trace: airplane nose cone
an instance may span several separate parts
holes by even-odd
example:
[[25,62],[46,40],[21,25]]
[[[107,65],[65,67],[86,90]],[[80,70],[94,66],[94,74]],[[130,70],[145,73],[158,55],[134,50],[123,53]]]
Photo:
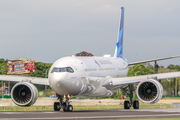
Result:
[[81,88],[82,84],[81,82],[78,82],[78,85],[74,84],[74,80],[73,82],[72,80],[67,78],[67,75],[62,73],[60,74],[53,73],[49,78],[50,86],[54,91],[60,95],[75,95],[79,93]]
[[59,88],[60,84],[63,84],[63,76],[56,73],[54,73],[52,74],[51,75],[49,79],[50,84],[51,88],[58,86]]

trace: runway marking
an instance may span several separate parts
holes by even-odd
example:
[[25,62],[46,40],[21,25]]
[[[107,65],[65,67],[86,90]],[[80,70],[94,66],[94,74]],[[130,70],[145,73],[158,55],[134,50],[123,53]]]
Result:
[[154,112],[168,112],[166,113],[175,112],[179,112],[180,110],[180,108],[160,108],[156,109],[158,108],[154,109],[152,108],[150,109],[139,109],[137,110],[133,109],[127,110],[121,109],[123,110],[117,110],[120,111],[132,111],[130,112],[136,111],[134,112],[141,111],[139,112],[143,111]]
[[91,117],[93,116],[89,117],[88,116],[86,117],[77,117],[79,116],[75,117],[60,117],[46,118],[1,118],[1,120],[10,120],[8,119],[13,120],[30,119],[30,120],[33,119],[39,119],[37,120],[44,119],[77,119],[75,118],[82,119],[86,119],[84,118],[88,119],[103,118],[121,118],[128,117],[126,118],[139,117],[152,117],[165,116],[163,117],[170,116],[180,116],[180,114],[158,114],[154,115],[133,115],[119,116],[95,116]]
[[0,114],[21,114],[23,113],[17,112],[1,112]]
[[[34,112],[0,112],[0,114],[18,114],[29,113],[33,113],[34,115]],[[47,113],[56,113],[54,112],[37,112],[37,114],[42,113],[46,114]]]

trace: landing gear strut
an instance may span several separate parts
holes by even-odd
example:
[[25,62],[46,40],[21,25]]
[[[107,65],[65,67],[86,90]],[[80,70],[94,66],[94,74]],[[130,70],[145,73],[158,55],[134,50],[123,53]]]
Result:
[[[158,65],[156,61],[155,60],[154,69],[156,75],[158,72],[159,65]],[[160,84],[161,83],[161,79],[159,79]]]
[[72,112],[73,111],[73,107],[74,106],[70,105],[69,99],[66,95],[66,99],[67,100],[63,101],[63,97],[62,96],[57,94],[59,101],[60,102],[55,102],[54,105],[54,111],[60,111],[61,107],[62,108],[64,112]]
[[133,87],[132,89],[133,85],[128,85],[129,91],[129,93],[126,92],[125,89],[122,89],[122,91],[129,95],[130,99],[128,102],[128,100],[124,101],[124,109],[130,109],[130,107],[133,107],[135,109],[139,109],[139,101],[138,100],[134,100],[133,102]]

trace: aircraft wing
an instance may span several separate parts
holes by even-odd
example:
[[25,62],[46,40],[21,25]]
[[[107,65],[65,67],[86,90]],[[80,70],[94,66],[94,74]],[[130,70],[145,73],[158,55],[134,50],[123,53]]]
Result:
[[26,81],[34,84],[45,85],[49,85],[49,81],[48,78],[43,78],[35,77],[21,76],[6,75],[0,75],[0,81],[8,81],[15,82]]
[[132,65],[143,63],[151,62],[163,60],[169,59],[176,58],[180,57],[180,56],[170,56],[172,57],[167,57],[163,58],[153,59],[142,61],[135,62],[129,63],[129,66]]
[[114,85],[121,85],[134,84],[138,83],[144,80],[151,79],[166,79],[171,78],[180,77],[180,72],[172,72],[168,73],[164,73],[156,74],[147,75],[137,76],[129,77],[115,78],[111,78],[110,80],[112,84],[112,85],[116,86]]

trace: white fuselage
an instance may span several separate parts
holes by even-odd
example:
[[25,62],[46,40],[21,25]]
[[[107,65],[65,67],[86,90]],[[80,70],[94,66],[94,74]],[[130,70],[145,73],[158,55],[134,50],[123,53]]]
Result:
[[77,57],[74,56],[70,57],[66,57],[59,59],[51,66],[48,79],[49,79],[49,83],[51,87],[57,94],[62,95],[91,96],[91,97],[100,96],[110,96],[112,95],[111,90],[114,88],[108,88],[108,89],[102,86],[102,80],[104,80],[105,79],[95,80],[89,78],[92,77],[100,77],[104,78],[108,76],[115,77],[123,77],[127,76],[128,70],[128,64],[125,60],[121,58],[105,57]]

